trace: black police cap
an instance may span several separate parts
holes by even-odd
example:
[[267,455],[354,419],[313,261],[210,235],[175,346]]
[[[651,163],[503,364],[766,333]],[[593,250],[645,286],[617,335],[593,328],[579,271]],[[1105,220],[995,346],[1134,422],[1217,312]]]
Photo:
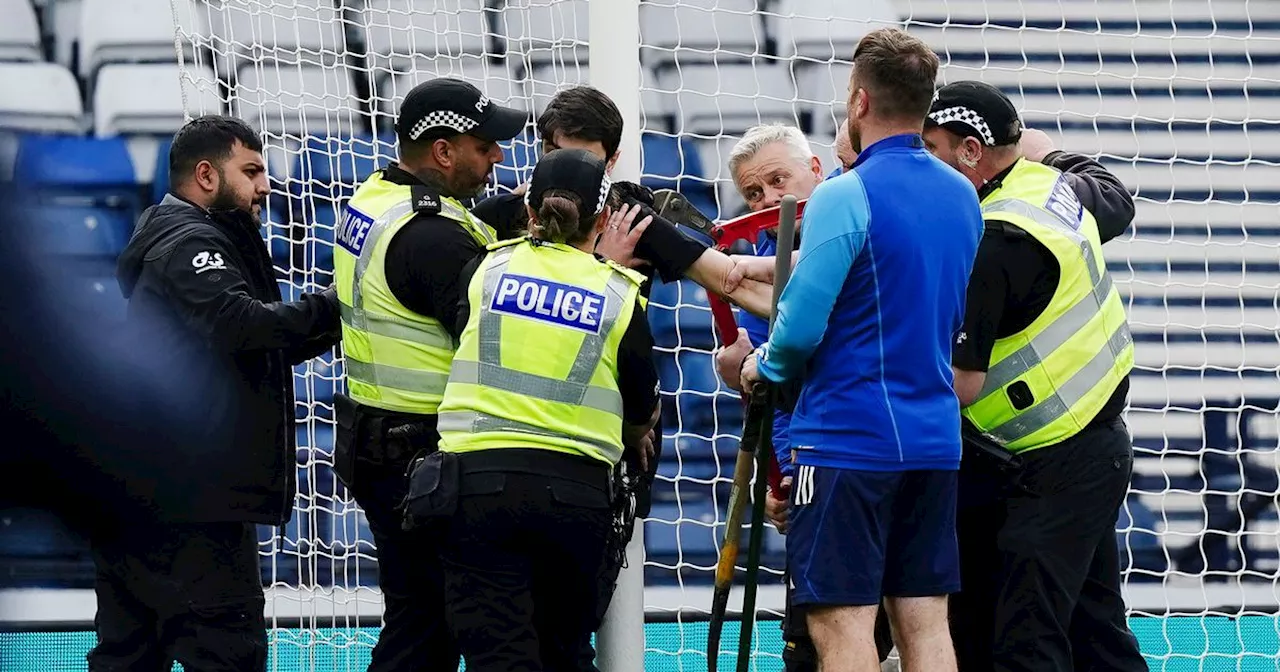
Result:
[[936,91],[925,126],[939,126],[963,136],[975,137],[988,146],[998,146],[1012,144],[1020,140],[1022,129],[1022,124],[1017,111],[1010,99],[999,89],[987,83],[975,81],[963,81],[946,85]]
[[429,131],[445,128],[460,134],[468,134],[487,141],[502,141],[512,139],[521,133],[529,119],[526,112],[494,103],[474,86],[462,80],[450,78],[437,78],[417,85],[407,94],[400,107],[395,130],[402,141],[416,141]]
[[589,151],[578,149],[558,149],[545,154],[536,164],[524,199],[535,211],[540,208],[545,193],[550,190],[567,190],[577,195],[582,204],[582,210],[598,215],[604,208],[611,185],[605,162]]

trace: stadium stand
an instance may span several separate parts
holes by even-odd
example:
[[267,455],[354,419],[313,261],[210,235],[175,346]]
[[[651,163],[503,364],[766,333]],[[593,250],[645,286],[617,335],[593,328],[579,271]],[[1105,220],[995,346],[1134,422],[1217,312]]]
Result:
[[43,61],[38,23],[33,6],[26,0],[0,0],[0,15],[7,18],[0,25],[0,61]]
[[[1255,497],[1238,517],[1235,503],[1204,491],[1274,493],[1275,410],[1280,353],[1275,295],[1280,283],[1280,150],[1280,81],[1275,74],[1280,8],[1224,1],[1193,15],[1184,3],[1088,3],[1090,15],[1063,32],[1062,3],[826,0],[652,0],[641,7],[645,184],[682,189],[708,211],[732,216],[742,209],[724,164],[733,135],[760,121],[799,121],[831,168],[831,136],[842,117],[848,63],[822,61],[848,55],[859,34],[834,45],[823,25],[793,15],[843,17],[846,25],[895,16],[943,55],[942,81],[982,78],[1009,91],[1029,126],[1047,131],[1062,147],[1099,157],[1136,191],[1139,215],[1132,234],[1107,245],[1113,275],[1129,303],[1138,357],[1128,418],[1140,450],[1134,488],[1117,537],[1135,571],[1128,580],[1159,579],[1168,551],[1190,569],[1277,571],[1275,543],[1238,558],[1226,546],[1244,528],[1276,533],[1275,505]],[[552,92],[546,82],[583,81],[587,59],[586,1],[545,4],[510,0],[501,13],[479,0],[377,0],[340,10],[327,0],[278,0],[270,13],[231,12],[224,3],[179,0],[180,24],[212,36],[225,60],[182,52],[225,91],[179,85],[170,0],[46,0],[37,11],[25,0],[0,0],[0,91],[23,93],[0,96],[0,135],[16,158],[16,174],[52,203],[44,223],[55,253],[106,259],[123,243],[140,208],[164,194],[168,136],[181,124],[184,93],[191,108],[219,109],[215,98],[232,93],[229,109],[263,131],[288,136],[286,151],[267,157],[278,192],[267,208],[266,234],[285,286],[324,282],[332,223],[356,178],[393,153],[386,140],[395,102],[423,78],[451,73],[480,85],[491,98],[540,110]],[[705,298],[690,286],[658,285],[653,303],[682,310],[653,312],[671,430],[658,484],[660,508],[648,526],[650,560],[665,569],[715,551],[710,525],[675,527],[669,521],[713,521],[734,442],[719,432],[739,422],[740,409],[717,382],[707,362],[684,350],[712,346]],[[370,537],[330,474],[300,468],[299,516],[274,547],[275,581],[344,570],[343,558],[357,557],[360,581],[372,581],[370,549],[350,541]],[[297,369],[298,418],[326,418],[339,371],[322,362]],[[521,183],[536,155],[529,135],[508,146],[497,180],[509,188]],[[300,423],[299,465],[333,449],[327,424]],[[52,580],[60,554],[33,532],[30,558],[48,557],[48,572],[23,575],[33,582]],[[85,275],[89,290],[114,296],[114,282],[103,264]],[[367,58],[365,68],[325,68],[352,51]],[[58,199],[89,189],[89,201],[73,204]],[[1242,420],[1222,409],[1260,408]],[[317,570],[327,544],[334,566]],[[444,25],[423,9],[446,8]]]

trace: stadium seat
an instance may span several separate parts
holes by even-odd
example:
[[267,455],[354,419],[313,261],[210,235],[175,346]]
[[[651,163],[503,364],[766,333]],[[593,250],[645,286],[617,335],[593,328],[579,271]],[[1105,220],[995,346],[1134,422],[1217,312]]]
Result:
[[10,92],[0,98],[0,129],[29,132],[78,134],[84,131],[84,113],[78,85],[70,71],[59,65],[48,63],[0,63],[0,90]]
[[644,131],[642,135],[642,184],[652,189],[679,189],[686,180],[703,177],[701,160],[691,139]]
[[673,566],[679,561],[704,565],[714,564],[724,529],[723,516],[718,513],[715,501],[709,498],[690,502],[668,503],[654,503],[650,519],[646,520],[644,538],[649,561]]
[[0,23],[0,61],[43,61],[38,22],[30,0],[0,0],[0,16],[6,17]]
[[3,583],[8,587],[41,587],[80,588],[92,586],[93,569],[87,541],[81,536],[71,531],[55,516],[47,511],[13,508],[0,513],[0,565],[5,568]]
[[125,248],[135,220],[131,211],[99,206],[82,206],[55,202],[22,209],[36,235],[33,239],[43,252],[64,256],[114,258]]
[[765,15],[770,34],[777,39],[779,55],[784,58],[798,57],[815,61],[829,61],[835,58],[851,58],[859,41],[866,33],[881,27],[894,26],[905,28],[891,0],[779,0],[776,11]]
[[[173,62],[179,59],[175,49],[175,9],[178,13],[176,23],[188,35],[204,33],[195,22],[204,9],[197,9],[195,0],[83,0],[80,15],[79,73],[84,80],[92,85],[100,68],[107,63]],[[190,42],[184,42],[187,63],[193,59],[194,51]]]
[[416,56],[406,70],[376,76],[372,83],[376,124],[379,129],[391,131],[399,106],[410,90],[418,84],[439,77],[449,77],[461,79],[474,85],[493,101],[519,108],[527,108],[529,94],[515,69],[503,61],[468,55],[463,57],[431,56]]
[[361,15],[362,25],[368,51],[373,58],[371,65],[375,72],[403,69],[417,55],[455,57],[466,55],[479,56],[496,52],[489,46],[489,29],[483,0],[369,0]]
[[356,115],[359,104],[353,94],[347,71],[332,68],[310,67],[272,67],[249,67],[241,71],[233,91],[232,108],[235,114],[257,130],[271,134],[287,134],[297,136],[350,134],[356,127]]
[[15,182],[23,188],[21,206],[32,210],[32,223],[42,244],[55,252],[68,255],[98,257],[116,255],[127,241],[140,210],[141,200],[127,146],[122,138],[99,139],[65,136],[27,136],[21,140],[15,167]]
[[172,143],[172,137],[165,137],[160,140],[156,150],[155,172],[153,178],[152,185],[151,204],[159,203],[168,192],[170,184],[168,171],[169,159],[169,153]]
[[802,115],[808,120],[807,127],[812,141],[813,137],[825,139],[831,137],[847,115],[848,84],[852,71],[852,62],[838,61],[817,63],[800,60],[792,61],[791,68],[797,88],[797,104]]
[[348,199],[353,195],[358,184],[369,177],[373,172],[396,160],[397,155],[393,136],[375,138],[367,133],[351,137],[311,137],[306,140],[296,162],[290,185],[290,193],[295,196],[331,200]]
[[766,122],[796,123],[795,98],[795,85],[787,68],[775,61],[761,59],[754,63],[692,65],[666,69],[660,72],[658,78],[662,90],[675,93],[680,117],[678,132],[703,135],[739,135],[749,127]]
[[217,80],[212,68],[187,64],[187,76],[177,64],[112,64],[103,66],[99,72],[94,92],[93,108],[95,133],[101,138],[116,135],[149,134],[172,136],[184,123],[184,93],[186,108],[195,112],[220,113],[223,107],[217,88]]
[[540,154],[540,144],[536,134],[532,129],[528,129],[523,134],[508,142],[499,143],[503,151],[503,159],[501,163],[494,167],[494,173],[497,183],[508,190],[513,189],[530,179],[532,169]]
[[647,66],[659,68],[675,64],[686,65],[694,63],[723,63],[746,59],[764,53],[765,43],[764,27],[759,17],[756,0],[650,0],[640,5],[641,59]]
[[507,0],[503,10],[496,15],[499,35],[505,39],[506,54],[521,54],[529,64],[536,65],[551,61],[574,63],[585,63],[588,58],[589,12],[587,0],[561,0],[553,3],[542,0]]
[[347,52],[342,11],[332,0],[274,0],[254,6],[245,2],[204,4],[199,13],[209,19],[208,33],[213,39],[215,65],[219,72],[233,72],[240,78],[246,69],[262,69],[261,62],[271,62],[285,69],[291,69],[321,66],[334,67]]

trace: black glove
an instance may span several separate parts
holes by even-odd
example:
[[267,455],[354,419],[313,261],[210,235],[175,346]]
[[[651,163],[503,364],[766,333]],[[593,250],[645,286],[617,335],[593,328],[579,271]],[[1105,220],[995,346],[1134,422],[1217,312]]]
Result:
[[652,209],[654,202],[654,196],[652,190],[639,184],[626,181],[613,181],[608,201],[611,207],[618,207],[624,204],[632,204],[638,202]]

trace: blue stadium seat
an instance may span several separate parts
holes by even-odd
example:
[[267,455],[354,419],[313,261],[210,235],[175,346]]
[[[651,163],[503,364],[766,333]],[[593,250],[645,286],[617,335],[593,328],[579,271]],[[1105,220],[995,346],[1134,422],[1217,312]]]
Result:
[[303,147],[294,169],[295,180],[290,182],[290,193],[297,197],[309,197],[331,200],[348,200],[354,193],[357,185],[378,169],[384,167],[396,158],[394,139],[376,138],[368,133],[353,137],[309,137]]
[[136,178],[131,158],[124,138],[91,138],[75,136],[45,135],[27,135],[21,138],[15,167],[15,181],[27,188],[74,196],[118,199],[135,206],[138,201]]
[[168,192],[170,183],[168,174],[169,154],[172,143],[172,137],[166,137],[161,139],[157,148],[155,170],[152,186],[151,204],[159,203]]
[[133,214],[126,210],[98,205],[78,205],[57,200],[37,204],[25,200],[20,207],[33,235],[33,241],[45,252],[62,256],[114,258],[122,251],[129,239],[134,223]]
[[68,136],[43,136],[29,135],[21,138],[16,159],[14,180],[22,189],[21,208],[34,210],[34,219],[28,222],[36,228],[40,242],[54,253],[79,256],[114,257],[126,243],[141,209],[141,197],[127,146],[123,138],[100,139]]
[[331,273],[335,226],[346,201],[351,198],[359,184],[375,171],[393,161],[396,156],[394,140],[364,134],[352,137],[308,137],[295,165],[289,187],[294,212],[309,228],[303,263],[307,270],[316,269],[323,273]]
[[86,540],[67,529],[56,516],[44,511],[29,509],[9,509],[0,516],[0,565],[6,569],[3,581],[10,586],[25,587],[87,587],[92,585],[93,567]]
[[331,461],[334,449],[335,431],[334,426],[328,422],[319,421],[312,423],[299,423],[296,428],[296,442],[299,462],[302,463],[319,459]]
[[531,171],[538,158],[540,151],[540,145],[534,131],[528,129],[525,133],[509,142],[499,143],[503,151],[503,160],[499,165],[495,166],[494,171],[498,184],[509,189],[513,189],[528,180],[531,175]]
[[678,561],[700,564],[713,564],[718,554],[718,541],[723,536],[724,524],[715,524],[718,518],[715,501],[708,499],[690,502],[670,503],[654,502],[649,519],[645,523],[645,542],[649,560],[657,563],[674,565]]
[[692,204],[709,217],[716,219],[719,215],[711,182],[707,181],[700,156],[692,139],[645,131],[642,135],[642,185],[654,189],[675,189],[688,198]]

